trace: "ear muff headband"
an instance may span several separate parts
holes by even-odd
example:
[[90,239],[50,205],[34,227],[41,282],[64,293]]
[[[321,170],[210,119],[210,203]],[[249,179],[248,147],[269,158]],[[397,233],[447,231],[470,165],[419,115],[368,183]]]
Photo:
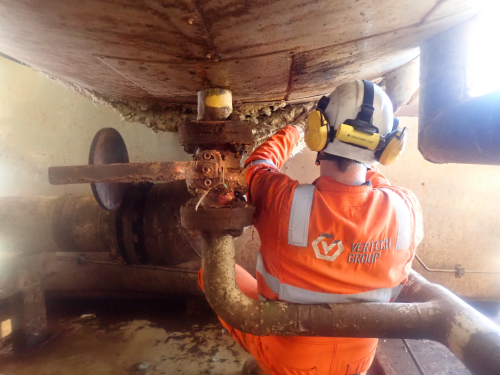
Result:
[[361,110],[357,115],[356,119],[349,119],[344,121],[344,124],[352,126],[355,130],[370,134],[375,134],[379,129],[372,124],[373,114],[375,110],[374,105],[374,85],[371,81],[367,81],[363,80],[364,88],[362,105],[361,106]]

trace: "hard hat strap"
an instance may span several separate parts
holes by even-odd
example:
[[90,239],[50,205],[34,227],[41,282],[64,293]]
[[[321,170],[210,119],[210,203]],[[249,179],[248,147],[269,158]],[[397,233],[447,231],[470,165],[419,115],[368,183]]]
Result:
[[373,115],[375,110],[374,105],[374,85],[371,81],[363,80],[364,88],[363,101],[361,106],[361,110],[355,119],[346,120],[344,123],[353,126],[356,130],[364,132],[372,135],[378,132],[378,128],[372,124]]

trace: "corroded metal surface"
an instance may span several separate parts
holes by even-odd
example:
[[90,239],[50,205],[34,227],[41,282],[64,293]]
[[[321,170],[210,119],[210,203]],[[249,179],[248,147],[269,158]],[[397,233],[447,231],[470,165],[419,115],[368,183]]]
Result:
[[115,252],[117,243],[113,240],[114,226],[114,213],[103,209],[99,206],[92,196],[67,196],[65,197],[4,197],[0,199],[0,236],[2,240],[2,246],[0,252],[12,252],[35,253],[64,251],[69,252]]
[[198,255],[193,247],[197,247],[197,238],[191,238],[190,233],[181,226],[180,210],[181,206],[187,203],[191,197],[185,181],[174,181],[162,184],[155,184],[149,193],[145,209],[144,222],[144,232],[147,256],[151,264],[160,265],[175,265],[186,262],[200,259],[201,251]]
[[314,0],[241,1],[237,0],[206,1],[180,0],[138,2],[131,0],[107,1],[5,0],[0,3],[0,42],[2,52],[65,81],[76,83],[79,89],[89,90],[115,98],[137,101],[160,101],[164,103],[196,103],[196,91],[212,86],[233,90],[235,104],[282,100],[306,100],[330,91],[342,81],[383,75],[411,60],[417,52],[409,50],[434,34],[473,16],[478,6],[469,0],[378,1]]
[[[54,240],[58,247],[58,251],[71,252],[108,252],[115,253],[117,248],[117,244],[115,232],[116,228],[115,223],[116,215],[100,207],[91,196],[65,196],[58,199],[57,204],[55,205],[52,217],[52,230],[47,235],[52,234]],[[32,240],[36,241],[39,239],[35,238]]]
[[179,127],[179,143],[184,146],[206,144],[243,144],[247,145],[253,143],[252,126],[248,121],[206,121],[200,122],[188,121]]
[[[124,141],[119,132],[112,128],[103,128],[97,132],[93,139],[89,154],[89,165],[115,164],[120,163],[128,163],[129,159],[127,149]],[[101,207],[110,210],[115,210],[119,208],[126,194],[129,184],[115,183],[91,183],[92,192],[95,198]]]
[[209,208],[199,207],[197,210],[195,206],[183,206],[181,209],[181,222],[184,227],[191,230],[206,231],[215,229],[236,231],[239,236],[243,229],[253,224],[253,218],[255,211],[255,207],[240,202],[240,204],[216,208],[213,207]]
[[144,268],[140,266],[110,265],[109,259],[103,262],[78,264],[76,259],[64,256],[59,258],[56,264],[57,274],[47,279],[43,284],[48,293],[72,297],[115,297],[119,296],[138,297],[152,296],[156,297],[175,296],[199,296],[203,293],[199,287],[197,274],[189,272],[168,271],[161,269]]
[[263,302],[253,300],[246,296],[238,289],[235,278],[234,261],[234,242],[231,236],[222,232],[208,232],[203,234],[203,280],[207,299],[217,314],[231,326],[244,332],[262,336],[269,335],[338,337],[418,338],[425,338],[443,343],[475,374],[494,374],[500,367],[500,328],[446,289],[438,285],[430,283],[413,271],[399,298],[408,303],[357,303],[304,305],[279,302]]
[[139,183],[132,186],[129,191],[120,210],[117,215],[117,227],[116,234],[121,257],[129,264],[149,264],[149,260],[144,236],[145,208],[149,191],[153,188],[153,183]]
[[187,162],[174,161],[168,162],[131,163],[119,164],[94,165],[76,166],[49,167],[49,179],[50,183],[55,185],[66,184],[93,183],[121,183],[182,180],[193,177],[196,166],[195,162]]

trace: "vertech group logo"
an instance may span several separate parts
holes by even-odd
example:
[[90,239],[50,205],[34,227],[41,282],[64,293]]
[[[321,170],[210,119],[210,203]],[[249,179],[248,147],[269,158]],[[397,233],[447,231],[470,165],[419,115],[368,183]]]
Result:
[[344,247],[341,240],[334,240],[335,236],[330,234],[322,233],[317,239],[312,242],[312,246],[314,250],[315,254],[318,259],[326,260],[332,262],[336,260],[340,254],[344,251]]

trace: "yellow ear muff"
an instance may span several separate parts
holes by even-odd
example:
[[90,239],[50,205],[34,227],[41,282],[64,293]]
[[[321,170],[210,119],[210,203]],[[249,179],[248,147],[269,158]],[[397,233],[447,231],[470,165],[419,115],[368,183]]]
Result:
[[380,156],[379,160],[380,164],[387,166],[395,162],[399,157],[402,153],[406,144],[407,136],[406,132],[406,128],[398,129],[393,132],[388,136],[386,138],[386,145],[383,151]]
[[315,110],[308,115],[306,122],[304,137],[305,142],[309,149],[318,152],[324,149],[327,143],[328,139],[328,124],[324,116],[320,110]]
[[335,138],[343,142],[352,144],[366,148],[372,150],[378,150],[381,138],[379,133],[370,134],[360,131],[356,130],[351,125],[341,124],[337,130]]

